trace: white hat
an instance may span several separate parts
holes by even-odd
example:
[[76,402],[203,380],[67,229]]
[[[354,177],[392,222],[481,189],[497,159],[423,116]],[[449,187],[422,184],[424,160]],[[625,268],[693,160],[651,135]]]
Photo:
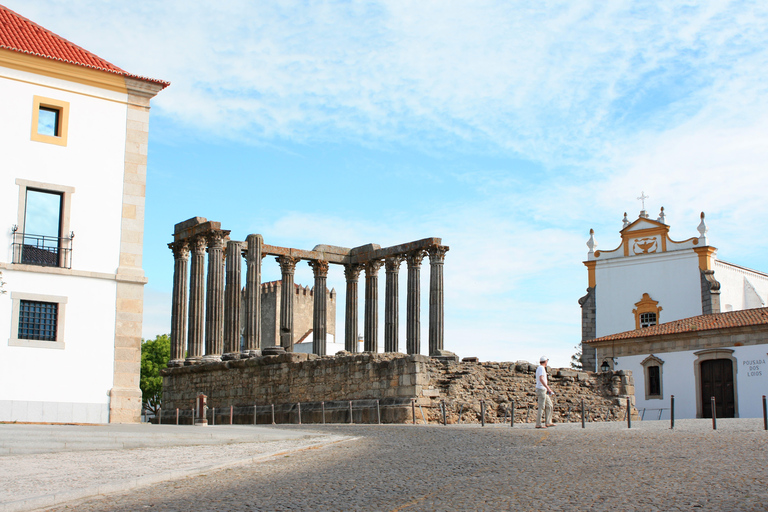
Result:
[[540,362],[544,362],[548,361],[548,358],[545,356],[541,356],[540,361]]

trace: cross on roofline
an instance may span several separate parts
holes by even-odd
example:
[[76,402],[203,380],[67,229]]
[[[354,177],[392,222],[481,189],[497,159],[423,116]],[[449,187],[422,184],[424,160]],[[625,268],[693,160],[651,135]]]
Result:
[[642,201],[642,210],[645,210],[645,206],[644,201],[650,197],[646,195],[645,196],[644,191],[642,191],[640,196],[637,199]]

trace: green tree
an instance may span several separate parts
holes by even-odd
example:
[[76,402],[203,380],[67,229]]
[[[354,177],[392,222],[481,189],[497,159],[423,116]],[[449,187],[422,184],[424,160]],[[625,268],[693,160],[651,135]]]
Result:
[[170,338],[168,334],[159,335],[153,340],[143,340],[141,348],[141,359],[140,388],[142,392],[143,407],[156,415],[161,404],[162,396],[162,377],[160,374],[160,370],[167,367],[167,363],[170,358]]

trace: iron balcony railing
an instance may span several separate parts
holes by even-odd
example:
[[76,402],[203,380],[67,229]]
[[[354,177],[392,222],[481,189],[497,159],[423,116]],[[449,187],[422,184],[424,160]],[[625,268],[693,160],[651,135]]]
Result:
[[14,230],[13,235],[13,263],[52,267],[71,268],[72,262],[72,241],[75,233],[70,233],[70,237],[55,237],[25,233]]

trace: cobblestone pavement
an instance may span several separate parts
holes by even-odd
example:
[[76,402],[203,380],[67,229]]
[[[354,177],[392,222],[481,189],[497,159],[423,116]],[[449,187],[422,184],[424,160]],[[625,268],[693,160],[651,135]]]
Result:
[[54,511],[189,511],[212,510],[238,511],[335,510],[353,511],[466,510],[700,510],[737,511],[768,510],[768,436],[760,420],[721,420],[715,432],[709,420],[682,420],[670,431],[668,422],[636,422],[630,431],[621,423],[589,424],[584,431],[575,423],[537,431],[529,425],[504,426],[433,426],[413,425],[292,427],[331,434],[359,437],[354,440],[332,444],[320,449],[302,451],[251,464],[50,509]]

